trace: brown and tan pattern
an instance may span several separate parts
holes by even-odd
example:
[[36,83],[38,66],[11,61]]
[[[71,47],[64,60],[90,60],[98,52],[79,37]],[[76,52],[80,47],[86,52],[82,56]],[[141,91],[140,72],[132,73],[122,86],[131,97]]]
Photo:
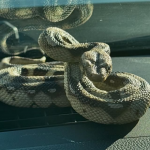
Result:
[[80,43],[76,40],[70,35],[66,32],[58,28],[53,28],[49,27],[39,36],[39,44],[43,51],[50,57],[56,60],[67,62],[65,64],[64,81],[66,93],[67,97],[70,102],[72,107],[80,114],[86,118],[92,121],[100,123],[109,124],[122,124],[134,121],[140,118],[146,111],[149,105],[150,101],[150,85],[143,79],[135,75],[129,73],[123,72],[112,72],[112,64],[110,56],[109,57],[110,50],[108,45],[103,43]]
[[61,107],[72,106],[79,114],[92,121],[105,124],[122,124],[134,121],[140,118],[146,111],[150,103],[150,85],[143,79],[133,74],[122,72],[112,72],[112,63],[110,55],[110,49],[108,45],[104,43],[80,43],[68,33],[61,29],[53,27],[49,27],[39,36],[39,44],[42,50],[50,57],[61,62],[55,62],[27,65],[18,65],[14,64],[14,66],[0,70],[0,100],[7,104],[19,107],[40,107],[44,108],[49,107],[53,104]]
[[1,60],[0,65],[0,69],[2,69],[15,66],[16,64],[17,66],[20,65],[20,66],[23,65],[29,65],[34,64],[45,63],[46,62],[46,58],[44,55],[42,58],[38,59],[34,59],[23,57],[15,56],[11,56],[13,57],[6,57]]
[[1,101],[7,104],[18,107],[29,107],[38,108],[36,107],[45,108],[49,107],[53,104],[60,107],[65,107],[70,106],[70,104],[66,96],[64,88],[64,66],[62,62],[51,62],[49,63],[34,64],[28,65],[17,65],[15,64],[11,67],[0,70],[0,92],[1,90],[0,99]]

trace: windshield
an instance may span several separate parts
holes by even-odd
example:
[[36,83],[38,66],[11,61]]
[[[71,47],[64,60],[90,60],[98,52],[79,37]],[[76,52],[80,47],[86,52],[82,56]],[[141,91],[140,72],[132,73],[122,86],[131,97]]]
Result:
[[141,0],[133,1],[129,1],[123,0],[117,1],[113,0],[113,1],[84,0],[80,1],[74,0],[60,1],[46,0],[42,1],[38,0],[29,1],[21,0],[13,0],[15,1],[5,0],[6,1],[1,0],[0,3],[0,31],[1,51],[5,54],[15,55],[31,51],[32,50],[39,50],[38,39],[39,35],[42,31],[48,27],[58,27],[62,29],[66,30],[75,37],[78,41],[83,42],[99,42],[99,41],[108,43],[111,47],[112,53],[110,53],[114,56],[119,55],[128,55],[145,54],[149,48],[149,31],[148,27],[149,23],[149,1],[139,1]]
[[[0,97],[3,106],[8,106],[8,109],[12,108],[11,112],[15,117],[13,118],[20,118],[15,116],[17,109],[17,114],[24,122],[24,114],[27,113],[30,119],[30,113],[35,117],[38,113],[40,114],[37,118],[41,120],[45,117],[47,122],[46,124],[42,122],[45,126],[52,124],[48,117],[52,115],[52,121],[54,124],[83,121],[87,121],[87,116],[84,118],[77,114],[71,107],[71,105],[76,106],[77,101],[74,95],[76,95],[78,99],[82,98],[81,102],[86,105],[90,100],[92,107],[99,106],[99,102],[95,102],[99,97],[100,90],[105,93],[120,89],[123,91],[124,83],[130,82],[130,80],[124,80],[124,77],[120,76],[117,78],[111,74],[112,70],[112,64],[111,57],[116,56],[130,56],[145,55],[149,54],[149,50],[150,46],[149,41],[149,19],[150,13],[149,8],[150,4],[149,0],[88,0],[68,0],[64,1],[60,0],[0,0],[0,70],[0,87],[3,93]],[[117,112],[113,114],[114,119],[120,112],[125,112],[121,109],[130,105],[126,103],[117,106],[109,105],[112,112],[113,108],[118,107]],[[119,94],[114,94],[111,92],[109,99],[102,95],[103,102],[106,101],[111,103],[114,97],[121,98]],[[85,114],[90,111],[90,108],[82,109],[82,108],[77,111]],[[121,57],[113,64],[123,64]],[[55,111],[47,109],[52,106]],[[66,120],[60,118],[65,114]],[[60,120],[54,119],[55,114]],[[146,82],[143,87],[149,87]],[[98,49],[103,50],[100,55]],[[68,96],[73,102],[68,101]],[[89,52],[92,48],[93,52],[92,54]],[[91,96],[95,100],[91,101]],[[137,85],[143,85],[138,82]],[[9,111],[8,116],[12,114]],[[135,79],[133,83],[138,81]],[[140,114],[137,110],[136,114]],[[67,117],[69,113],[71,116]],[[96,66],[93,65],[95,62]]]

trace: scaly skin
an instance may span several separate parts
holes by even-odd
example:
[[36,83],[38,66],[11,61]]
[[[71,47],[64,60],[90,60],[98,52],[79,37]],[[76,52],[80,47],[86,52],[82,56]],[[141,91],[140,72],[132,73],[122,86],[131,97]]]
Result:
[[39,44],[43,51],[50,57],[54,59],[66,62],[65,64],[64,81],[66,93],[67,97],[70,102],[72,107],[80,114],[86,118],[92,121],[105,124],[122,124],[131,122],[136,120],[140,118],[146,111],[149,106],[150,98],[150,87],[148,83],[143,79],[135,75],[129,73],[123,72],[122,73],[116,72],[111,72],[111,60],[109,54],[110,50],[108,45],[103,43],[80,43],[65,31],[58,28],[54,28],[50,27],[45,30],[39,37]]
[[41,108],[49,107],[53,104],[63,107],[71,105],[79,114],[92,121],[105,124],[125,124],[139,119],[146,111],[149,106],[150,100],[150,85],[143,79],[133,74],[122,72],[112,72],[112,62],[110,56],[110,49],[108,45],[104,43],[80,43],[70,35],[62,29],[50,27],[45,30],[39,37],[39,44],[41,48],[48,56],[60,61],[64,61],[65,65],[60,62],[48,63],[32,65],[19,66],[17,65],[13,67],[0,70],[0,96],[2,101],[7,104],[19,107],[43,107]]

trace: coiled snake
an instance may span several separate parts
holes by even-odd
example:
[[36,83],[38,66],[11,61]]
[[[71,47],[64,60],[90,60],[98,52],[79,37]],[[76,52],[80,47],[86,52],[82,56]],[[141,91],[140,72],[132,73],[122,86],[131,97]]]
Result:
[[[55,102],[61,106],[69,106],[68,99],[71,105],[79,114],[92,121],[105,124],[122,124],[134,121],[140,118],[146,111],[149,106],[150,98],[150,86],[145,80],[133,74],[122,72],[112,72],[112,62],[110,56],[109,57],[110,50],[108,45],[104,43],[80,43],[69,34],[63,30],[55,27],[49,27],[39,37],[39,44],[42,50],[50,57],[57,60],[66,62],[64,68],[61,62],[54,66],[55,63],[48,63],[34,65],[18,66],[8,68],[0,70],[0,78],[1,100],[8,104],[21,107],[39,106],[40,107],[49,107],[51,103]],[[65,92],[61,89],[65,89],[67,98],[64,97],[65,102],[63,102],[62,92]],[[61,98],[58,98],[59,94]]]

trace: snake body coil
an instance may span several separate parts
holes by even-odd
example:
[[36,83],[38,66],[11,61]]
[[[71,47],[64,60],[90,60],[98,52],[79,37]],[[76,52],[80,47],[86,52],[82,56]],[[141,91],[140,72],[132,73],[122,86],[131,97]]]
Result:
[[65,65],[61,62],[55,62],[32,65],[16,66],[0,70],[0,85],[1,101],[7,104],[19,107],[41,107],[43,108],[48,107],[52,104],[62,107],[71,105],[79,114],[92,121],[105,124],[122,124],[131,122],[136,120],[143,116],[149,106],[150,100],[150,86],[144,79],[132,74],[124,72],[112,72],[112,62],[110,56],[110,49],[108,45],[104,43],[80,43],[69,34],[63,30],[58,28],[50,27],[45,30],[39,37],[39,44],[42,50],[50,57],[56,60],[64,61]]
[[108,45],[103,43],[80,43],[77,41],[70,35],[66,32],[60,29],[56,28],[48,28],[39,36],[39,44],[43,51],[50,57],[54,59],[66,62],[65,65],[64,81],[66,93],[67,97],[70,102],[72,107],[80,114],[86,118],[92,121],[100,123],[109,124],[122,124],[134,121],[140,118],[145,112],[149,105],[150,99],[150,87],[148,83],[143,79],[135,75],[129,73],[121,72],[123,73],[116,72],[112,72],[111,65],[111,60],[109,54],[110,50]]
[[55,62],[57,63],[49,62],[51,63],[36,64],[26,65],[20,66],[22,65],[15,65],[12,67],[7,68],[0,70],[0,100],[5,103],[13,106],[20,107],[47,108],[54,104],[57,106],[61,107],[65,107],[70,106],[70,104],[65,94],[64,85],[64,67],[62,62]]

